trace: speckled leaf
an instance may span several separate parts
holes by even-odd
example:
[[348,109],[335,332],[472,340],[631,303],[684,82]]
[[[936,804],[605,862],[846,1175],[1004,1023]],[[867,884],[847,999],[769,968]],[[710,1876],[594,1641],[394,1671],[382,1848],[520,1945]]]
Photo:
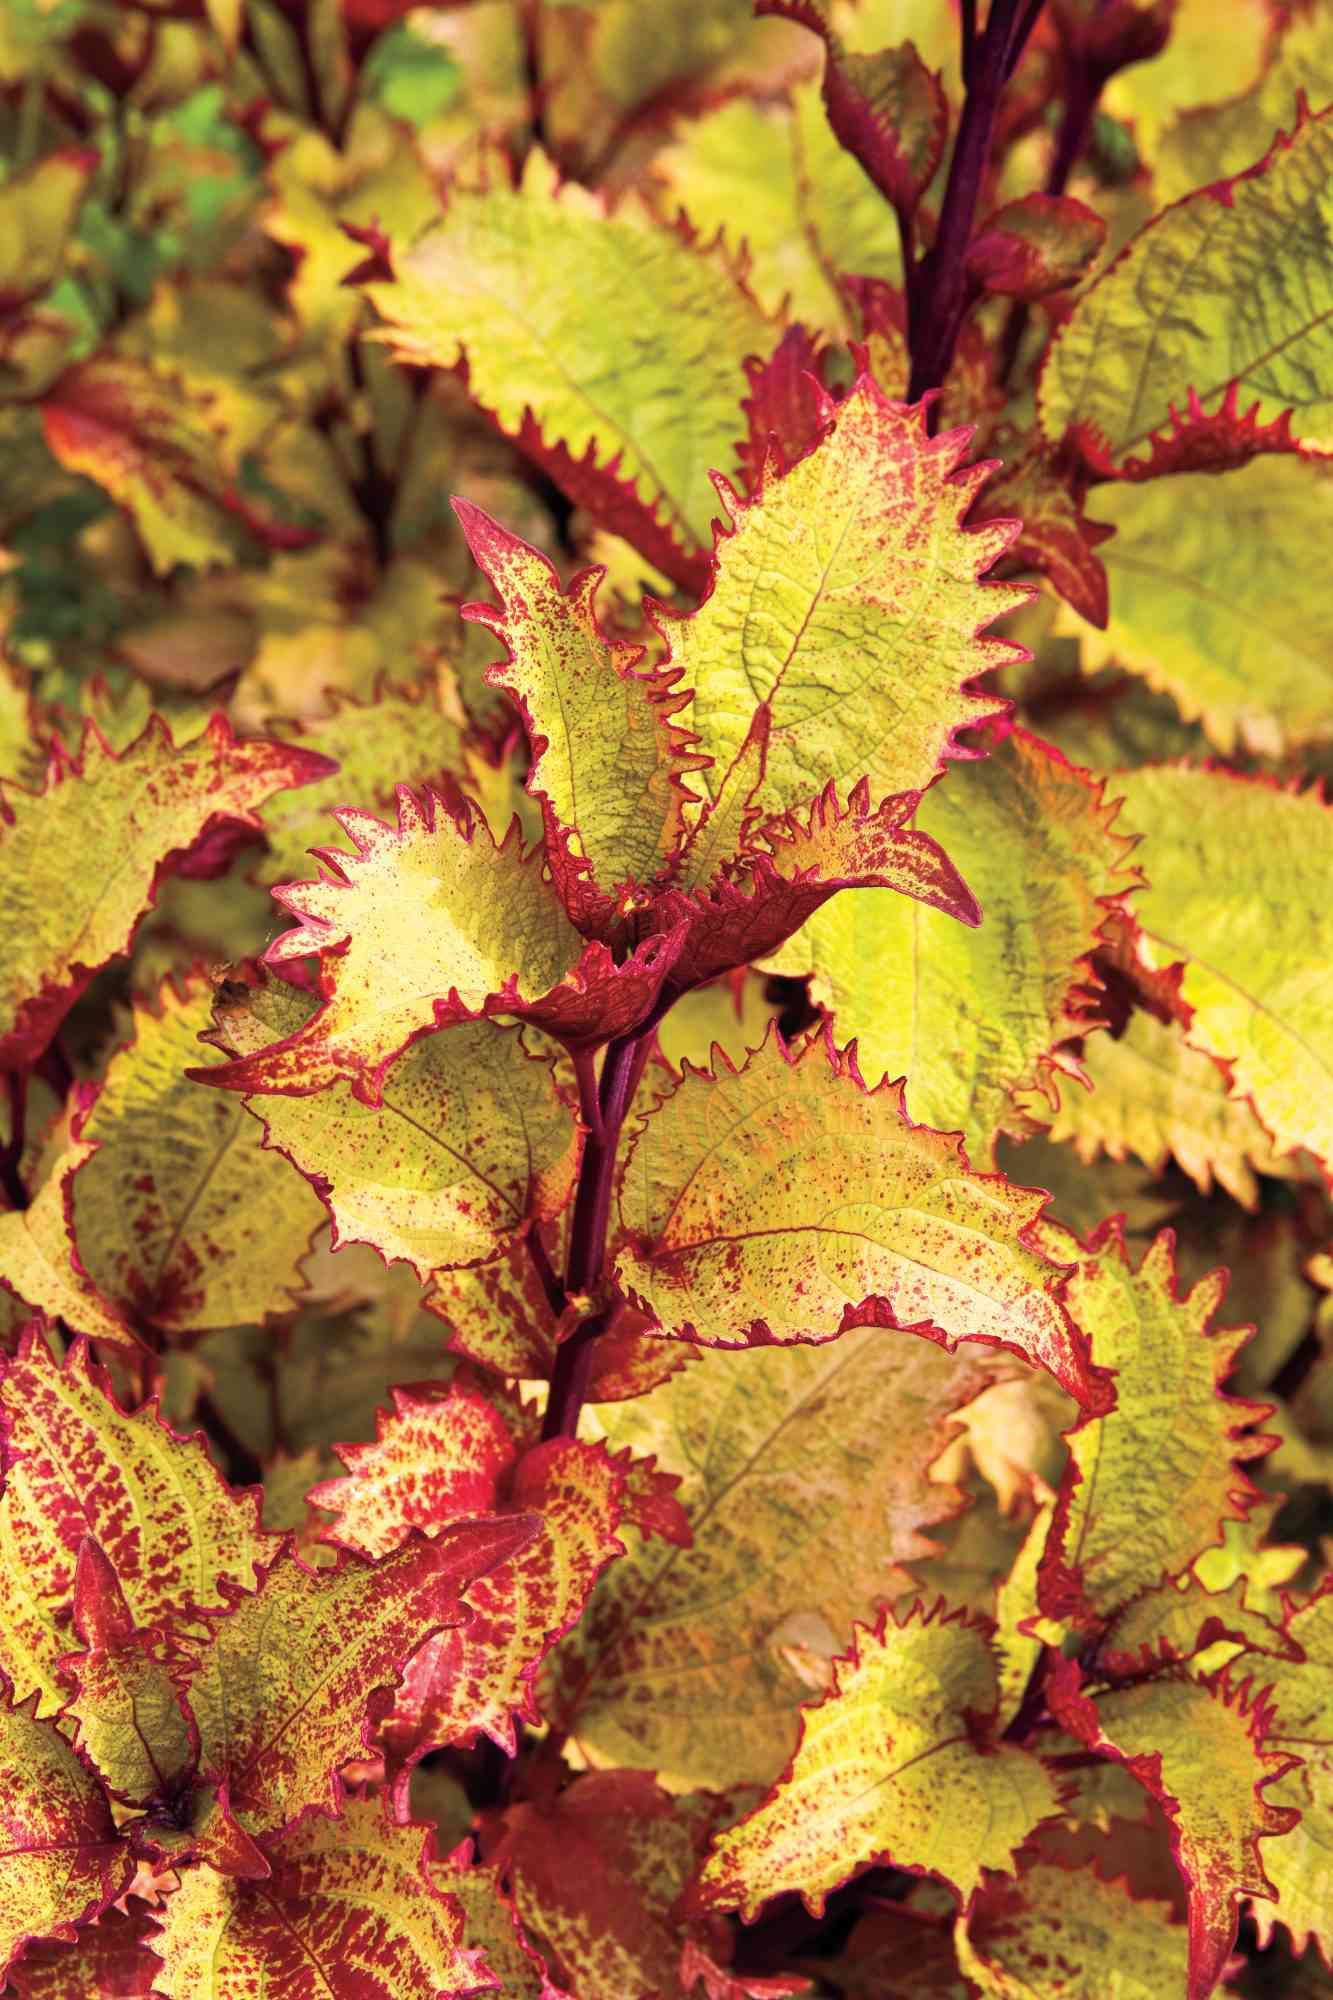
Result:
[[304,750],[257,740],[237,740],[220,714],[201,737],[176,748],[166,724],[156,716],[135,742],[117,756],[89,723],[75,758],[54,745],[43,791],[38,797],[6,786],[0,840],[4,890],[0,891],[0,925],[22,947],[7,954],[0,970],[0,1061],[10,1064],[37,1056],[96,970],[128,946],[139,918],[152,904],[164,872],[190,854],[195,871],[217,872],[237,837],[258,829],[256,809],[275,792],[327,774],[326,761]]
[[915,1603],[902,1619],[887,1611],[874,1629],[858,1629],[851,1653],[833,1664],[832,1688],[823,1701],[803,1712],[799,1747],[773,1790],[757,1810],[718,1838],[701,1872],[696,1893],[705,1907],[738,1911],[748,1921],[774,1896],[798,1892],[814,1915],[822,1911],[828,1895],[855,1873],[877,1863],[935,1875],[967,1902],[987,1871],[1013,1872],[1015,1852],[1041,1822],[1059,1811],[1060,1793],[1053,1775],[1033,1752],[1000,1740],[994,1731],[1000,1698],[988,1627],[946,1610],[942,1601],[927,1611]]
[[92,1143],[71,1136],[58,1150],[28,1207],[0,1214],[0,1285],[25,1306],[62,1322],[72,1332],[131,1349],[141,1345],[138,1333],[122,1311],[93,1284],[76,1250],[73,1217],[75,1182],[93,1155]]
[[460,1854],[430,1865],[431,1880],[461,1908],[463,1915],[463,1941],[469,1950],[479,1951],[485,1970],[497,1981],[504,2000],[565,2000],[550,1982],[544,1963],[523,1934],[511,1902],[504,1895],[498,1870],[487,1866],[467,1864]]
[[[1299,1647],[1269,1618],[1246,1602],[1253,1593],[1248,1579],[1240,1576],[1226,1588],[1210,1589],[1193,1573],[1180,1581],[1167,1581],[1141,1594],[1115,1616],[1097,1648],[1098,1669],[1119,1679],[1139,1676],[1164,1664],[1188,1662],[1216,1646],[1225,1646],[1232,1655],[1243,1651],[1289,1661],[1300,1657]],[[1246,1669],[1268,1674],[1267,1661],[1248,1661]]]
[[1279,134],[1266,158],[1234,179],[1201,188],[1153,219],[1109,270],[1084,294],[1054,343],[1041,377],[1040,400],[1043,427],[1054,441],[1073,427],[1098,465],[1116,469],[1146,450],[1192,388],[1208,409],[1235,384],[1263,419],[1293,410],[1292,430],[1301,441],[1321,450],[1333,447],[1333,342],[1329,328],[1328,256],[1333,224],[1333,121],[1306,115],[1289,136]]
[[93,1918],[127,1887],[132,1869],[128,1848],[119,1841],[105,1794],[52,1724],[37,1720],[29,1709],[0,1703],[0,1978],[28,1938],[73,1937],[73,1926]]
[[142,1915],[130,1917],[114,1907],[92,1925],[84,1926],[72,1942],[47,1942],[27,1949],[12,1976],[12,1987],[21,2000],[139,2000],[150,1993],[161,1965],[146,1943],[147,1921]]
[[1014,655],[1009,642],[978,636],[992,620],[1026,600],[1024,587],[979,581],[1014,538],[1012,523],[964,531],[961,522],[987,475],[981,469],[959,470],[967,433],[928,437],[922,412],[890,401],[864,372],[836,408],[826,401],[827,431],[809,453],[784,474],[769,464],[754,495],[744,500],[721,487],[732,525],[718,540],[713,587],[695,614],[668,627],[672,656],[696,696],[687,717],[715,766],[695,781],[714,799],[763,709],[769,722],[766,774],[752,801],[756,812],[775,813],[804,805],[830,780],[842,786],[868,776],[874,799],[925,788],[958,750],[956,732],[995,711],[998,703],[973,690],[973,678]]
[[1234,1687],[1224,1674],[1196,1680],[1180,1672],[1092,1698],[1078,1691],[1078,1669],[1063,1662],[1051,1701],[1059,1720],[1090,1747],[1123,1763],[1167,1813],[1177,1866],[1187,1891],[1189,1958],[1186,2000],[1209,2000],[1235,1945],[1239,1903],[1245,1895],[1271,1901],[1275,1891],[1266,1874],[1266,1858],[1277,1850],[1272,1838],[1290,1832],[1296,1814],[1271,1802],[1267,1789],[1290,1768],[1292,1758],[1268,1747],[1272,1706],[1247,1683]]
[[98,1540],[118,1578],[137,1626],[223,1603],[224,1582],[250,1587],[278,1550],[279,1540],[259,1532],[257,1496],[229,1489],[198,1439],[181,1439],[160,1419],[154,1402],[124,1413],[80,1344],[60,1367],[39,1335],[29,1334],[15,1357],[0,1362],[0,1403],[5,1427],[6,1479],[0,1499],[0,1556],[5,1578],[5,1618],[0,1633],[0,1664],[21,1697],[40,1689],[45,1713],[53,1712],[67,1696],[54,1677],[55,1661],[71,1649],[68,1622],[79,1545],[87,1534]]
[[337,1812],[343,1795],[336,1770],[365,1751],[367,1706],[376,1690],[395,1684],[412,1650],[435,1629],[466,1618],[460,1594],[481,1575],[526,1545],[535,1530],[530,1519],[519,1517],[454,1526],[432,1542],[418,1538],[377,1564],[347,1553],[335,1569],[310,1571],[289,1553],[269,1570],[257,1594],[238,1597],[214,1627],[211,1644],[179,1679],[200,1734],[200,1775],[225,1785],[229,1810],[249,1835],[276,1835],[310,1809]]
[[689,1071],[668,1099],[641,1122],[625,1170],[620,1209],[627,1238],[616,1267],[631,1296],[670,1333],[718,1347],[826,1340],[852,1326],[869,1323],[921,1332],[949,1347],[975,1338],[1008,1348],[1052,1373],[1086,1408],[1104,1401],[1104,1387],[1089,1375],[1084,1347],[1057,1300],[1063,1272],[1032,1247],[1029,1234],[1045,1198],[994,1177],[969,1174],[958,1140],[909,1123],[897,1088],[864,1089],[848,1056],[814,1041],[793,1058],[773,1034],[739,1072],[726,1065],[717,1077]]
[[1228,1064],[1235,1093],[1249,1096],[1280,1152],[1302,1145],[1333,1166],[1333,1010],[1328,1005],[1326,969],[1333,960],[1333,909],[1326,891],[1333,860],[1333,812],[1313,790],[1300,795],[1218,771],[1148,768],[1116,779],[1125,797],[1124,823],[1145,836],[1137,855],[1150,885],[1136,904],[1140,957],[1154,971],[1184,962],[1179,994],[1192,1011],[1189,1042]]
[[212,1022],[213,990],[209,981],[163,985],[155,1006],[135,1007],[133,1040],[113,1056],[101,1090],[81,1125],[82,1138],[98,1147],[73,1184],[73,1217],[80,1258],[103,1293],[133,1318],[173,1331],[229,1326],[290,1309],[292,1295],[303,1288],[299,1266],[324,1218],[318,1199],[281,1158],[263,1148],[261,1133],[234,1098],[189,1082],[185,1071],[209,1058],[198,1042]]
[[989,1881],[966,1916],[957,1920],[959,1966],[987,2000],[1081,2000],[1094,1991],[1114,1992],[1116,2000],[1160,2000],[1186,1990],[1189,1942],[1185,1927],[1175,1922],[1169,1904],[1136,1899],[1124,1879],[1105,1880],[1095,1867],[1071,1868],[1043,1862],[1022,1870],[1016,1882]]
[[1104,1619],[1143,1591],[1185,1571],[1204,1550],[1220,1542],[1226,1520],[1244,1520],[1256,1491],[1236,1461],[1253,1458],[1266,1447],[1251,1431],[1266,1407],[1226,1395],[1221,1388],[1250,1332],[1215,1329],[1213,1320],[1225,1294],[1226,1272],[1215,1271],[1183,1296],[1177,1294],[1172,1237],[1162,1233],[1135,1269],[1118,1218],[1104,1225],[1075,1269],[1066,1296],[1069,1311],[1090,1339],[1094,1363],[1115,1371],[1116,1407],[1069,1432],[1070,1454],[1040,1575],[1041,1606],[1050,1616],[1089,1622]]
[[1263,1863],[1277,1893],[1276,1908],[1261,1904],[1254,1912],[1262,1938],[1276,1921],[1290,1934],[1296,1952],[1306,1953],[1314,1943],[1325,1963],[1333,1962],[1333,1586],[1326,1577],[1318,1593],[1299,1608],[1289,1604],[1285,1636],[1305,1654],[1304,1662],[1263,1662],[1255,1680],[1266,1687],[1275,1712],[1264,1743],[1274,1751],[1287,1751],[1302,1761],[1266,1794],[1275,1806],[1297,1809],[1301,1816],[1297,1827],[1263,1849]]
[[986,1160],[1009,1109],[1009,1093],[1044,1074],[1049,1054],[1084,1029],[1089,1004],[1079,985],[1110,910],[1138,879],[1114,805],[1105,802],[1104,787],[1024,731],[1015,731],[983,761],[956,771],[925,797],[919,823],[955,861],[983,909],[983,923],[969,931],[927,907],[884,894],[844,892],[815,915],[778,957],[782,971],[814,974],[813,997],[832,1010],[838,1040],[856,1039],[858,1067],[867,1079],[905,1077],[907,1114],[938,1129],[962,1131],[971,1159]]
[[323,1530],[323,1539],[376,1559],[402,1546],[413,1528],[435,1533],[452,1522],[494,1511],[499,1483],[515,1464],[515,1447],[504,1419],[488,1399],[476,1389],[452,1386],[445,1392],[396,1388],[391,1391],[392,1412],[376,1412],[376,1438],[373,1444],[344,1443],[334,1447],[347,1472],[310,1488],[309,1500],[337,1518]]
[[425,1868],[425,1828],[389,1825],[377,1800],[351,1799],[336,1824],[316,1816],[291,1832],[271,1850],[272,1874],[259,1882],[238,1881],[201,1866],[187,1871],[163,1907],[152,1946],[164,1963],[153,1990],[165,2000],[250,2000],[257,1994],[283,1995],[283,2000],[320,2000],[335,1992],[341,2000],[458,2000],[493,1989],[478,1954],[462,1946],[463,1916],[456,1901],[436,1889]]
[[795,1744],[799,1703],[827,1685],[828,1663],[850,1643],[854,1619],[866,1620],[911,1581],[903,1566],[933,1552],[932,1532],[957,1512],[958,1489],[928,1476],[951,1434],[950,1418],[990,1377],[986,1362],[975,1347],[952,1357],[927,1342],[905,1341],[865,1326],[826,1346],[702,1353],[684,1372],[635,1401],[598,1409],[612,1445],[648,1455],[683,1478],[678,1495],[693,1528],[693,1547],[637,1543],[608,1573],[576,1630],[557,1654],[544,1709],[597,1760],[662,1770],[681,1782],[712,1786],[772,1782]]

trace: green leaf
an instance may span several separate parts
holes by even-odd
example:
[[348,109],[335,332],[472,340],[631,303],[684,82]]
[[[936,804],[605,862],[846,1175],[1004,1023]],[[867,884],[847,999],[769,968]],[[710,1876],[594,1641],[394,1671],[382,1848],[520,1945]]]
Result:
[[1333,1955],[1333,1591],[1326,1577],[1318,1593],[1301,1607],[1288,1606],[1285,1635],[1305,1656],[1303,1661],[1263,1662],[1262,1679],[1276,1712],[1265,1740],[1276,1751],[1286,1750],[1301,1763],[1278,1781],[1269,1795],[1274,1805],[1299,1810],[1300,1822],[1280,1840],[1266,1845],[1263,1861],[1277,1894],[1277,1907],[1255,1910],[1262,1940],[1277,1921],[1289,1932],[1296,1952],[1307,1952],[1313,1942],[1326,1964]]
[[[1253,60],[1254,13],[1259,13],[1258,31],[1267,39],[1275,27],[1266,9],[1241,8],[1229,16],[1225,51],[1220,47],[1211,0],[1190,0],[1188,16],[1173,23],[1172,44],[1182,24],[1195,51],[1196,76],[1207,84],[1207,105],[1185,110],[1164,132],[1152,164],[1154,190],[1162,201],[1174,201],[1200,186],[1232,178],[1265,153],[1277,131],[1290,131],[1298,119],[1300,95],[1316,110],[1333,100],[1333,21],[1322,7],[1291,15],[1281,24],[1280,41],[1256,81],[1248,88],[1239,66]],[[1119,95],[1137,84],[1152,91],[1155,71],[1162,74],[1164,110],[1181,111],[1181,93],[1168,82],[1169,61],[1127,71],[1112,87]],[[1198,54],[1200,40],[1205,47],[1202,62]]]
[[801,1738],[791,1762],[759,1809],[718,1838],[700,1874],[696,1892],[706,1908],[738,1911],[752,1921],[766,1901],[785,1893],[798,1893],[816,1916],[833,1890],[865,1866],[886,1865],[929,1873],[951,1886],[965,1905],[980,1885],[984,1870],[1013,1873],[1015,1852],[1043,1820],[1058,1813],[1061,1799],[1054,1777],[1034,1753],[994,1735],[1000,1697],[987,1630],[939,1603],[927,1610],[916,1602],[903,1620],[886,1612],[875,1629],[857,1632],[851,1654],[834,1663],[832,1691],[803,1714]]
[[59,1132],[53,1135],[53,1159],[27,1207],[0,1214],[0,1285],[23,1305],[65,1325],[72,1332],[130,1349],[140,1346],[140,1338],[133,1325],[111,1300],[103,1296],[77,1259],[72,1220],[75,1182],[93,1155],[92,1144]]
[[1125,1879],[1107,1880],[1094,1868],[1040,1863],[1022,1870],[1016,1882],[988,1882],[967,1914],[958,1918],[956,1934],[960,1966],[987,2000],[1081,2000],[1107,1981],[1117,2000],[1156,2000],[1185,1991],[1189,1940],[1184,1926],[1174,1922],[1169,1903],[1135,1899]]

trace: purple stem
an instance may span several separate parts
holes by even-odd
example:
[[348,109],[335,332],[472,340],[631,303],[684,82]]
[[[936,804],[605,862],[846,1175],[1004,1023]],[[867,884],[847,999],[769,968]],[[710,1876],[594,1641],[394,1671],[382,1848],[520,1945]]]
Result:
[[[1064,194],[1072,171],[1086,145],[1094,113],[1106,74],[1087,63],[1071,58],[1067,78],[1065,102],[1054,153],[1044,186],[1045,193],[1057,197]],[[1010,310],[1002,336],[999,374],[1001,382],[1008,382],[1012,377],[1030,314],[1028,304],[1017,300]]]

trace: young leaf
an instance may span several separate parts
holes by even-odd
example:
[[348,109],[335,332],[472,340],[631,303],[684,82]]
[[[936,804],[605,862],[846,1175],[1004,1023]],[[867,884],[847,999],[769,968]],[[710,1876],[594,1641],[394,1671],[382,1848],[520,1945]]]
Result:
[[81,1137],[97,1147],[73,1183],[73,1223],[80,1257],[102,1292],[134,1317],[171,1331],[236,1325],[285,1309],[301,1286],[299,1266],[324,1218],[319,1203],[284,1161],[264,1149],[259,1131],[235,1099],[200,1089],[185,1073],[202,1058],[198,1041],[212,1020],[213,994],[210,983],[196,977],[179,987],[166,981],[153,1008],[135,1007],[133,1040],[114,1055],[99,1093],[81,1123]]
[[1219,1643],[1230,1648],[1288,1660],[1300,1658],[1300,1648],[1272,1621],[1246,1604],[1251,1591],[1248,1579],[1239,1576],[1227,1589],[1209,1589],[1194,1572],[1180,1582],[1168,1581],[1144,1592],[1115,1616],[1097,1648],[1098,1669],[1118,1679],[1140,1677],[1163,1665],[1187,1663]]
[[760,1808],[718,1838],[699,1876],[696,1893],[705,1908],[736,1909],[749,1921],[774,1896],[794,1891],[817,1916],[830,1893],[860,1869],[879,1864],[932,1874],[952,1887],[965,1905],[981,1883],[983,1870],[1013,1872],[1015,1852],[1043,1820],[1059,1812],[1060,1796],[1054,1778],[1034,1753],[995,1736],[999,1688],[987,1629],[939,1602],[928,1611],[916,1602],[902,1619],[886,1611],[875,1628],[858,1630],[851,1653],[833,1664],[832,1689],[823,1701],[805,1710],[797,1752]]
[[0,971],[0,1061],[9,1065],[36,1057],[97,969],[127,948],[141,914],[153,904],[163,875],[190,855],[194,871],[220,869],[236,840],[258,829],[256,809],[275,792],[328,774],[327,761],[306,751],[274,743],[236,739],[224,717],[217,715],[202,737],[177,748],[164,720],[155,716],[138,740],[118,755],[89,723],[74,759],[55,742],[41,795],[5,789],[0,844],[4,865],[0,923],[15,942]]
[[[386,1261],[407,1260],[423,1281],[440,1270],[489,1258],[515,1233],[558,1214],[572,1190],[581,1142],[575,1118],[556,1087],[551,1058],[528,1054],[519,1031],[482,1020],[419,1039],[396,1061],[382,1083],[378,1104],[368,1105],[342,1080],[312,1096],[268,1094],[251,1107],[265,1134],[264,1145],[299,1167],[326,1206],[334,1224],[334,1245],[369,1243]],[[240,1065],[264,1054],[274,1035],[295,1039],[309,1015],[305,998],[275,979],[259,986],[233,981],[218,1011],[217,1043]]]
[[1313,1941],[1326,1965],[1333,1959],[1333,1704],[1333,1591],[1326,1576],[1317,1594],[1299,1609],[1289,1606],[1285,1626],[1286,1640],[1304,1653],[1304,1661],[1263,1662],[1258,1679],[1267,1686],[1274,1713],[1264,1744],[1300,1759],[1299,1766],[1280,1779],[1269,1794],[1274,1805],[1299,1811],[1299,1825],[1264,1849],[1264,1865],[1276,1892],[1277,1906],[1254,1911],[1262,1940],[1277,1921],[1290,1933],[1295,1951],[1305,1953]]
[[1248,1095],[1280,1152],[1304,1145],[1326,1162],[1333,1162],[1333,1023],[1317,970],[1333,960],[1333,914],[1325,891],[1333,858],[1333,812],[1314,791],[1299,795],[1215,771],[1149,768],[1116,780],[1125,797],[1125,822],[1145,835],[1139,854],[1149,885],[1136,907],[1140,955],[1152,971],[1184,962],[1179,995],[1192,1010],[1189,1042],[1228,1064],[1235,1093]]
[[1081,1341],[1057,1300],[1063,1272],[1031,1247],[1027,1234],[1045,1198],[991,1176],[969,1174],[958,1140],[910,1124],[898,1088],[864,1089],[851,1056],[813,1042],[793,1058],[773,1034],[739,1072],[726,1065],[716,1077],[692,1071],[640,1125],[625,1167],[620,1211],[627,1236],[616,1269],[631,1298],[673,1335],[719,1347],[824,1340],[864,1323],[918,1331],[950,1348],[975,1338],[1005,1347],[1052,1373],[1084,1407],[1097,1407],[1105,1391],[1090,1375]]
[[536,1530],[526,1516],[456,1525],[431,1542],[418,1539],[377,1564],[346,1554],[336,1569],[310,1572],[290,1553],[269,1569],[256,1595],[236,1595],[214,1626],[210,1645],[178,1679],[200,1733],[200,1775],[224,1787],[229,1813],[250,1836],[277,1835],[312,1809],[336,1814],[344,1796],[336,1771],[366,1749],[366,1713],[373,1693],[396,1682],[410,1654],[432,1631],[466,1617],[459,1598],[471,1582],[524,1547]]
[[1066,1661],[1053,1682],[1052,1705],[1058,1719],[1087,1745],[1123,1763],[1167,1813],[1177,1865],[1187,1890],[1189,1955],[1186,2000],[1209,2000],[1235,1947],[1239,1902],[1245,1895],[1269,1900],[1276,1894],[1265,1870],[1266,1856],[1278,1850],[1258,1844],[1289,1832],[1298,1815],[1264,1797],[1267,1788],[1290,1769],[1294,1759],[1267,1748],[1272,1706],[1247,1683],[1234,1687],[1224,1674],[1200,1681],[1178,1673],[1091,1698],[1077,1691],[1078,1669]]
[[1008,642],[978,636],[992,620],[1026,600],[1024,587],[979,581],[1014,539],[1012,523],[965,531],[960,525],[988,474],[978,466],[959,472],[967,434],[929,438],[922,413],[891,402],[864,372],[836,408],[825,398],[825,432],[817,444],[784,475],[770,464],[751,498],[719,488],[733,524],[718,540],[712,589],[696,612],[667,626],[673,661],[695,693],[689,720],[714,768],[699,777],[714,801],[762,710],[769,724],[766,768],[751,805],[765,815],[802,807],[829,780],[842,787],[868,776],[874,798],[925,789],[959,750],[957,734],[999,706],[973,689],[974,677],[1014,655]]
[[450,1523],[494,1511],[500,1484],[515,1463],[516,1451],[507,1426],[494,1406],[479,1391],[454,1385],[443,1396],[427,1390],[393,1389],[391,1415],[377,1410],[374,1444],[338,1444],[335,1449],[347,1473],[310,1488],[310,1503],[338,1517],[323,1532],[323,1539],[376,1559],[404,1545],[413,1528],[435,1533]]
[[988,1881],[968,1913],[957,1920],[956,1937],[960,1967],[988,2000],[1081,2000],[1109,1979],[1118,2000],[1156,2000],[1185,1991],[1188,1961],[1188,1932],[1174,1921],[1168,1904],[1136,1899],[1125,1879],[1105,1880],[1095,1866],[1070,1867],[1043,1862],[1022,1870],[1016,1882]]
[[1094,261],[1106,237],[1106,222],[1094,211],[1070,196],[1033,193],[1001,206],[981,227],[967,248],[967,271],[972,280],[984,290],[1030,302],[1076,282]]
[[6,1974],[22,1946],[30,1939],[73,1937],[74,1926],[93,1919],[127,1888],[132,1868],[128,1847],[120,1842],[105,1794],[52,1724],[35,1719],[35,1709],[0,1703],[0,1978]]
[[638,1400],[598,1410],[611,1441],[682,1475],[679,1497],[694,1530],[692,1547],[635,1544],[605,1577],[585,1617],[556,1658],[546,1712],[597,1759],[668,1772],[683,1782],[712,1786],[772,1782],[794,1745],[799,1703],[827,1682],[828,1663],[850,1643],[852,1628],[911,1581],[903,1566],[933,1553],[932,1531],[957,1513],[962,1495],[929,1473],[951,1435],[951,1417],[990,1377],[976,1348],[951,1357],[927,1342],[894,1341],[866,1326],[827,1346],[703,1352],[689,1368]]
[[1224,1521],[1244,1519],[1256,1492],[1235,1461],[1262,1453],[1266,1443],[1250,1434],[1266,1407],[1231,1397],[1221,1389],[1250,1330],[1222,1331],[1212,1325],[1225,1291],[1226,1272],[1214,1272],[1183,1297],[1176,1294],[1172,1236],[1164,1231],[1134,1269],[1118,1217],[1092,1237],[1087,1256],[1077,1265],[1066,1295],[1071,1314],[1090,1339],[1094,1363],[1115,1371],[1116,1406],[1069,1432],[1070,1454],[1040,1575],[1040,1601],[1048,1616],[1090,1622],[1105,1618],[1142,1592],[1184,1572],[1205,1549],[1221,1541]]
[[907,1115],[941,1130],[960,1130],[972,1159],[989,1159],[1012,1092],[1044,1075],[1048,1055],[1087,1026],[1079,983],[1110,912],[1140,878],[1129,860],[1131,841],[1115,823],[1119,806],[1106,804],[1103,784],[1074,769],[1036,738],[1016,729],[988,757],[957,772],[926,795],[919,813],[921,826],[957,863],[986,915],[973,931],[897,897],[845,892],[821,909],[779,956],[783,971],[814,973],[812,996],[832,1010],[838,1040],[856,1039],[858,1067],[867,1078],[905,1077]]
[[72,1597],[79,1546],[90,1534],[102,1548],[125,1594],[135,1624],[143,1627],[222,1604],[226,1583],[250,1587],[281,1545],[260,1531],[256,1493],[231,1491],[198,1440],[178,1437],[158,1415],[156,1399],[129,1413],[122,1411],[81,1342],[60,1367],[39,1333],[29,1332],[15,1357],[0,1361],[0,1407],[4,1418],[6,1475],[0,1502],[0,1559],[5,1575],[6,1613],[0,1633],[0,1664],[21,1699],[39,1689],[42,1713],[51,1713],[66,1700],[55,1676],[55,1662],[71,1648],[65,1616]]
[[1201,188],[1153,219],[1105,274],[1083,295],[1052,347],[1040,381],[1042,427],[1054,442],[1071,428],[1098,469],[1120,469],[1159,435],[1192,388],[1206,409],[1235,386],[1263,422],[1290,409],[1294,436],[1319,451],[1333,446],[1333,398],[1320,385],[1330,357],[1327,240],[1333,225],[1333,121],[1305,114],[1289,137],[1279,134],[1265,158],[1232,180]]
[[610,218],[580,189],[554,195],[533,187],[521,192],[453,193],[447,218],[394,259],[394,279],[366,287],[388,325],[385,337],[397,359],[451,368],[465,359],[470,393],[524,449],[540,457],[575,500],[596,505],[601,518],[682,582],[695,572],[715,508],[708,469],[732,470],[744,357],[772,343],[764,321],[718,260],[704,256],[675,234],[622,211]]
[[139,1336],[124,1314],[93,1284],[76,1251],[73,1224],[74,1183],[93,1155],[92,1144],[73,1136],[59,1151],[47,1175],[27,1208],[0,1214],[0,1283],[14,1298],[62,1323],[72,1332],[131,1349],[140,1346]]
[[164,1964],[152,1990],[167,2000],[244,2000],[253,1993],[289,1994],[296,2000],[336,1993],[340,2000],[460,2000],[493,1987],[478,1954],[462,1947],[462,1914],[455,1900],[436,1889],[424,1865],[425,1828],[389,1825],[376,1800],[350,1799],[336,1824],[316,1816],[290,1832],[271,1850],[272,1873],[260,1881],[241,1881],[202,1866],[182,1871],[180,1886],[164,1901],[152,1945]]

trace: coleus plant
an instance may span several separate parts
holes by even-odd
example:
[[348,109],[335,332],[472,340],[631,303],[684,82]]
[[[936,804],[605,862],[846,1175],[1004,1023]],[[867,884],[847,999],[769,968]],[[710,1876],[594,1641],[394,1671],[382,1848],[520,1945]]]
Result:
[[912,0],[600,0],[406,7],[393,0],[17,1],[0,24],[0,284],[4,663],[0,686],[0,1191],[0,1985],[13,1996],[431,2000],[496,1991],[541,2000],[1147,1996],[1333,1992],[1333,1599],[1327,1564],[1333,1425],[1329,620],[1312,553],[1327,512],[1333,33],[1326,9],[1213,0]]

